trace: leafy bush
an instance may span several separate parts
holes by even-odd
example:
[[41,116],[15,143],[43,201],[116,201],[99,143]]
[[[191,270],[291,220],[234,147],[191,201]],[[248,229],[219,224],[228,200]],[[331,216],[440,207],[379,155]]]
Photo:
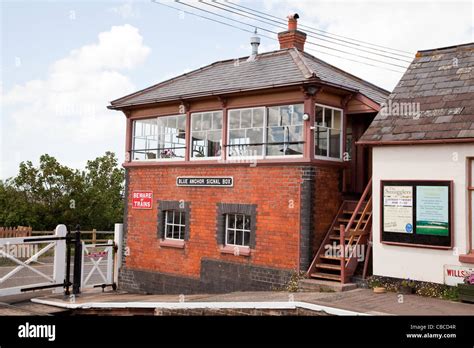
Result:
[[448,286],[443,284],[439,284],[426,282],[416,281],[408,279],[407,280],[403,280],[395,278],[375,276],[371,276],[367,281],[369,288],[379,287],[380,286],[386,288],[387,291],[396,292],[400,286],[408,286],[414,288],[417,295],[428,297],[439,298],[449,300],[458,300],[458,291],[457,287]]
[[282,290],[284,291],[291,292],[297,292],[299,288],[299,282],[300,280],[305,278],[305,272],[303,271],[299,271],[295,270],[291,275],[289,281],[287,282]]
[[411,281],[408,277],[408,279],[401,281],[400,285],[405,287],[414,288],[416,287],[416,282],[412,280]]

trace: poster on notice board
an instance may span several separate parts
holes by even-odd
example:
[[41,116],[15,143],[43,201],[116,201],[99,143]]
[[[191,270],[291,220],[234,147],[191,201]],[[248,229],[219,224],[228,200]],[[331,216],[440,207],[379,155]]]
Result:
[[383,196],[384,222],[383,227],[385,232],[406,233],[413,233],[412,223],[413,225],[413,190],[412,186],[384,186]]
[[431,235],[448,236],[449,232],[449,198],[448,187],[442,186],[417,186],[416,226],[418,234]]

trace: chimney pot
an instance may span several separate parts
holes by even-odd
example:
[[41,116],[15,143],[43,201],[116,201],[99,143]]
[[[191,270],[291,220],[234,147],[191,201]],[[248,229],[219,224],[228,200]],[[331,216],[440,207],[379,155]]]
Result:
[[296,13],[287,15],[288,21],[288,30],[283,32],[278,33],[278,37],[280,45],[280,49],[295,48],[302,51],[304,50],[304,46],[306,39],[306,33],[297,30],[297,20],[300,16]]
[[297,30],[297,20],[299,17],[300,16],[296,13],[292,14],[290,14],[287,16],[288,20],[288,31]]

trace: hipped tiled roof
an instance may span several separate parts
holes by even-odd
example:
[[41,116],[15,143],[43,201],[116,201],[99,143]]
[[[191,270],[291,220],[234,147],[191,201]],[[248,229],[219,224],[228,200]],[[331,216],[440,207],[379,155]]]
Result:
[[474,139],[474,43],[429,50],[419,52],[377,116],[358,142],[367,144],[400,143],[423,141],[451,140],[460,141]]
[[229,93],[262,89],[283,86],[295,85],[312,81],[335,86],[352,91],[359,92],[379,104],[383,102],[389,93],[385,90],[341,70],[311,55],[301,52],[294,48],[290,48],[266,53],[259,54],[255,60],[247,61],[247,57],[217,62],[171,79],[111,102],[110,108],[119,109],[124,107],[191,98],[218,95]]

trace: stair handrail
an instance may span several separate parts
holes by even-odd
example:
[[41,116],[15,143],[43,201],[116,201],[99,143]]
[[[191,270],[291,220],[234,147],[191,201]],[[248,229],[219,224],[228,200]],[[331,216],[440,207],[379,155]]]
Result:
[[340,276],[340,280],[343,285],[345,283],[346,273],[345,275],[346,267],[346,261],[345,254],[346,250],[345,237],[345,232],[344,225],[340,223],[340,269],[341,271]]
[[360,209],[372,186],[372,178],[370,178],[370,179],[353,213],[345,229],[345,231],[350,233],[350,229],[356,218]]
[[372,197],[370,197],[367,202],[356,225],[354,229],[356,231],[358,231],[360,228],[362,223],[364,223],[367,213],[367,211],[372,209]]

